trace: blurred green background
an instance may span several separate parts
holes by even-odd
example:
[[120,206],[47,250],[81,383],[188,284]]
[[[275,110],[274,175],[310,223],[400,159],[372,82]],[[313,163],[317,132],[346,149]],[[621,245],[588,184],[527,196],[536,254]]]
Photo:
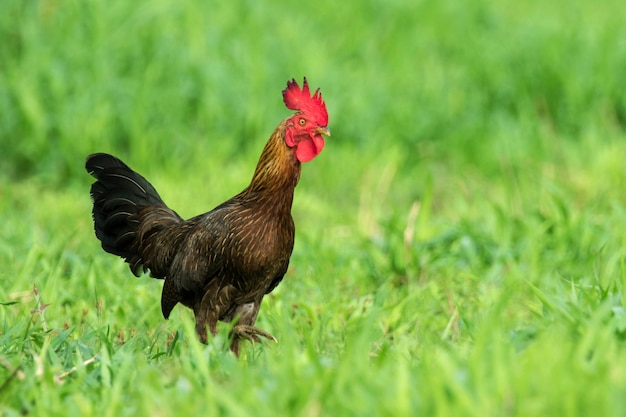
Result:
[[[264,415],[260,403],[286,415],[574,415],[621,415],[626,387],[626,321],[625,270],[626,186],[626,10],[621,1],[432,1],[386,0],[331,2],[243,1],[3,0],[0,4],[0,277],[0,394],[6,398],[7,413],[96,413],[160,415],[178,411],[236,415]],[[321,156],[305,165],[292,209],[298,230],[289,275],[260,311],[260,325],[275,333],[282,344],[256,350],[238,364],[230,356],[193,344],[190,313],[181,308],[173,319],[163,323],[158,307],[160,285],[149,279],[133,280],[123,262],[103,252],[93,234],[84,159],[91,152],[113,152],[151,181],[167,203],[185,218],[208,210],[246,187],[265,142],[279,122],[290,114],[280,99],[287,80],[304,76],[325,95],[332,133]],[[77,376],[61,386],[53,377],[78,366]],[[32,309],[49,302],[45,323]],[[198,404],[184,400],[198,390],[205,396]],[[92,368],[79,365],[90,356],[100,358]],[[11,370],[19,365],[25,377],[18,382]],[[85,401],[69,406],[66,398],[76,395]],[[36,284],[43,302],[31,291]]]
[[563,146],[601,136],[606,143],[621,136],[626,118],[625,77],[624,13],[607,2],[597,7],[586,1],[563,3],[489,1],[453,2],[406,1],[329,3],[324,1],[298,6],[278,1],[232,3],[228,7],[197,1],[108,2],[50,1],[4,1],[2,7],[0,103],[3,177],[11,181],[38,176],[55,185],[83,176],[80,160],[95,149],[120,153],[143,165],[193,168],[220,155],[219,160],[257,155],[264,139],[286,113],[279,94],[287,79],[306,76],[326,93],[335,142],[324,160],[343,161],[349,148],[357,159],[400,152],[402,166],[411,168],[425,158],[454,166],[465,163],[482,173],[498,173],[504,160],[523,161],[553,156]]

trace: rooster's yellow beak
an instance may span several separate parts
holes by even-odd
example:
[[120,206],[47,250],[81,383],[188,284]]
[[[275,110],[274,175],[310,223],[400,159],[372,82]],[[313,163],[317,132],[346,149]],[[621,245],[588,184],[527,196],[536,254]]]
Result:
[[326,127],[319,127],[316,129],[316,133],[319,134],[327,136],[331,136],[330,130]]

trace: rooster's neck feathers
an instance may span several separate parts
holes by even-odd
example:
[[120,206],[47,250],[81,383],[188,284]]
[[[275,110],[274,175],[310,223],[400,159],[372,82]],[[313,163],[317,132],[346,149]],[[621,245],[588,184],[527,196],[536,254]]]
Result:
[[261,198],[282,198],[286,200],[290,209],[293,196],[293,191],[299,180],[301,171],[301,164],[296,158],[292,149],[285,144],[285,133],[287,126],[287,120],[285,120],[276,129],[268,141],[260,157],[250,184],[241,194],[249,196],[255,195]]

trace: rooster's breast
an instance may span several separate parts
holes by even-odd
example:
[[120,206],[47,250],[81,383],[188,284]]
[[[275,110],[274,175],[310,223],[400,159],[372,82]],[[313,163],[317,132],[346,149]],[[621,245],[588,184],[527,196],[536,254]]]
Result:
[[282,216],[266,215],[276,213],[259,213],[259,215],[243,215],[230,218],[230,230],[224,241],[224,267],[229,282],[244,293],[259,292],[266,293],[281,280],[287,270],[294,243],[295,228],[291,216]]

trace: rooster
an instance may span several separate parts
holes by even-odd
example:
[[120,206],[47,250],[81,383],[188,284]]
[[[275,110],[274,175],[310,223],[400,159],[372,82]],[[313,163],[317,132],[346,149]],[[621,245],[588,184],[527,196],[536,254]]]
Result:
[[232,322],[230,349],[238,357],[241,340],[259,341],[261,337],[276,341],[271,334],[254,326],[263,297],[280,283],[287,270],[294,243],[295,229],[291,212],[294,190],[301,175],[301,163],[310,161],[321,152],[325,144],[324,135],[329,137],[327,109],[318,88],[312,96],[305,77],[302,88],[293,79],[282,92],[284,104],[296,113],[281,122],[269,139],[259,159],[250,184],[240,193],[206,213],[185,220],[165,204],[153,186],[119,159],[109,154],[97,153],[87,157],[85,170],[97,180],[91,187],[95,233],[105,251],[124,258],[135,276],[148,271],[153,278],[164,279],[161,301],[162,314],[166,319],[179,302],[193,310],[196,323],[195,329],[201,342],[207,343],[207,328],[215,336],[218,321]]

